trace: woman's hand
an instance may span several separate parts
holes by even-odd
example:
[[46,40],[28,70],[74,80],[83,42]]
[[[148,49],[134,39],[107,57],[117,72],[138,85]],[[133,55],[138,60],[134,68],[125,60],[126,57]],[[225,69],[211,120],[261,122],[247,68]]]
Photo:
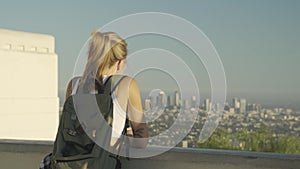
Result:
[[131,127],[127,127],[129,128],[126,128],[126,135],[129,136],[133,136],[133,131]]

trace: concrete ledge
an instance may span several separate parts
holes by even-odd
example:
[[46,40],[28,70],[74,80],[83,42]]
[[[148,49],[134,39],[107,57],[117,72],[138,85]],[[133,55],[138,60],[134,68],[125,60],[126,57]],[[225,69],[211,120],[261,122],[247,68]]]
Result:
[[224,150],[202,149],[190,149],[174,148],[169,151],[161,155],[146,159],[133,159],[129,162],[125,160],[123,163],[126,168],[138,168],[138,165],[146,166],[142,169],[155,168],[165,169],[170,168],[175,169],[180,168],[197,169],[210,168],[239,169],[237,168],[250,169],[256,168],[263,169],[275,168],[282,169],[298,169],[300,165],[300,155],[288,155],[272,153],[266,153],[248,152]]
[[[201,149],[194,149],[174,148],[160,155],[151,158],[131,159],[130,160],[122,159],[123,168],[137,169],[142,167],[144,169],[156,168],[165,169],[180,169],[184,168],[189,169],[205,169],[211,168],[236,169],[240,168],[247,169],[251,169],[255,168],[260,169],[299,169],[300,163],[300,155],[289,155],[273,153],[265,153],[249,152],[225,150]],[[33,168],[37,168],[41,160],[47,153],[51,152],[54,143],[50,141],[32,141],[10,140],[0,140],[0,168]],[[163,149],[163,147],[150,147],[148,151],[155,151],[158,149]]]
[[36,152],[43,153],[48,153],[52,151],[53,145],[53,141],[39,141],[21,140],[15,140],[5,139],[1,139],[0,142],[0,152],[4,152],[19,153],[32,153]]

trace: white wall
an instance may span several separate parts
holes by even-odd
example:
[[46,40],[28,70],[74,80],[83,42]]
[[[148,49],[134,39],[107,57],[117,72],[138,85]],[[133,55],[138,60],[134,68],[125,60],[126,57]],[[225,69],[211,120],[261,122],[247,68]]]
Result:
[[59,114],[58,83],[58,66],[57,55],[55,54],[54,41],[54,37],[47,35],[37,34],[22,32],[0,29],[0,77],[1,81],[0,86],[0,139],[15,139],[38,140],[54,140],[58,126]]

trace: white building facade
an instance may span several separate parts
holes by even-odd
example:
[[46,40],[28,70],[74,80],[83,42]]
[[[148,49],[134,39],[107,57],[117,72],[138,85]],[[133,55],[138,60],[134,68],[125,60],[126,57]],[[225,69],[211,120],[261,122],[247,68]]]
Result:
[[58,80],[58,57],[55,51],[55,46],[54,37],[49,35],[38,34],[0,29],[0,76],[1,80],[0,87],[0,139],[44,140],[54,140],[58,126],[59,116]]

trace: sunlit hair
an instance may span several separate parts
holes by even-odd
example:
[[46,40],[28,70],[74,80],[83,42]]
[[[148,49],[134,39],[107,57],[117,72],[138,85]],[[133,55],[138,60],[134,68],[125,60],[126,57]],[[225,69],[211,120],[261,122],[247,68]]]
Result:
[[102,84],[103,77],[103,73],[109,69],[116,63],[121,60],[126,59],[127,53],[127,43],[120,36],[113,32],[106,32],[102,33],[99,31],[93,31],[90,39],[88,53],[88,60],[82,77],[81,84],[85,83],[85,82],[91,78],[95,78]]

